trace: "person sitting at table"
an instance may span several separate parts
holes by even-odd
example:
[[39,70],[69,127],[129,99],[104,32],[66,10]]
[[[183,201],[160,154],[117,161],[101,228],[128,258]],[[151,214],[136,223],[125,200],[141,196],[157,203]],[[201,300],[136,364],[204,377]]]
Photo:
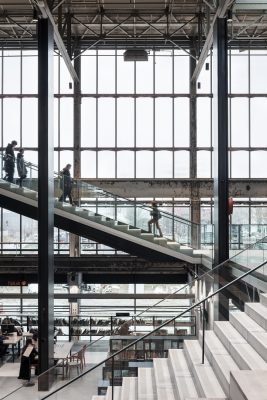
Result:
[[5,355],[7,354],[8,344],[5,344],[3,343],[6,338],[6,336],[2,335],[2,331],[0,329],[0,358],[1,358]]
[[37,374],[37,370],[38,358],[37,360],[38,353],[34,346],[31,338],[28,338],[25,345],[22,350],[22,354],[21,358],[20,369],[18,379],[22,379],[25,380],[30,381],[31,375],[31,365],[36,365],[35,372],[36,376]]

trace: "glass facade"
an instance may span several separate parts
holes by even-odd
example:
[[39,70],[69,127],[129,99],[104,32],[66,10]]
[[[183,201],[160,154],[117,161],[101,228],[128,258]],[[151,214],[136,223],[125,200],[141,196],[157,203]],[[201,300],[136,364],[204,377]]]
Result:
[[[190,178],[190,129],[189,54],[179,50],[150,51],[147,62],[124,62],[122,50],[89,50],[81,55],[81,178],[177,179]],[[267,51],[243,51],[229,50],[229,177],[234,178],[267,178],[265,118],[267,106],[267,83],[265,69],[267,62]],[[37,164],[37,51],[18,51],[0,50],[0,126],[1,148],[5,147],[10,140],[18,140],[18,147],[24,146],[26,160]],[[55,53],[54,62],[54,144],[55,148],[54,169],[59,172],[68,162],[73,163],[73,109],[74,95],[68,72],[62,59]],[[201,71],[197,93],[197,178],[212,178],[212,73],[212,56],[208,57],[210,67]],[[1,214],[1,247],[14,246],[14,242],[28,242],[34,248],[36,241],[36,222],[2,209]],[[236,202],[232,222],[239,224],[265,224],[265,200],[248,199]],[[163,199],[163,206],[186,218],[190,217],[190,200],[176,199]],[[212,224],[212,199],[201,199],[201,220]],[[55,230],[56,251],[61,252],[67,251],[69,239],[67,233]],[[89,247],[99,251],[114,251],[85,240],[84,248]],[[19,249],[27,250],[27,246],[19,243]]]

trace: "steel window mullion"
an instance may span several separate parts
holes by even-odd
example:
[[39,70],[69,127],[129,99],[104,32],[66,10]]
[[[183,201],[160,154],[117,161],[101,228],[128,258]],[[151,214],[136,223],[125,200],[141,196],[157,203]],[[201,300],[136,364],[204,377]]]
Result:
[[[115,125],[114,130],[115,128],[115,178],[117,178],[118,174],[117,168],[118,168],[117,156],[118,154],[118,139],[117,130],[118,126],[117,119],[117,114],[118,110],[117,103],[117,96],[115,96],[115,100],[114,98],[115,104],[115,111],[114,109],[115,115],[115,122],[114,120]],[[114,76],[115,82],[115,95],[118,95],[117,94],[117,87],[118,83],[117,76],[118,72],[117,65],[118,64],[117,61],[118,54],[117,53],[117,48],[115,51],[115,78]]]
[[155,150],[155,145],[156,141],[155,136],[156,129],[155,124],[156,120],[155,115],[155,50],[153,50],[153,95],[154,93],[153,102],[153,178],[155,178],[155,155],[156,157]]

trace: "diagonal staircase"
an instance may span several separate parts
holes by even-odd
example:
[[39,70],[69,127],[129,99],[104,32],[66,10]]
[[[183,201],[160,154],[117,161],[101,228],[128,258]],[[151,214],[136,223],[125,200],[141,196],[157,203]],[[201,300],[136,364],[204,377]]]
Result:
[[[237,311],[230,312],[230,321],[214,321],[214,329],[205,332],[205,353],[204,364],[202,364],[202,331],[199,332],[199,340],[184,340],[184,349],[169,349],[168,358],[162,358],[153,359],[153,368],[138,368],[138,378],[125,377],[121,387],[114,386],[113,400],[133,399],[138,400],[251,400],[267,400],[267,294],[260,294],[260,303],[245,303],[245,312]],[[106,396],[93,396],[92,400],[112,400],[112,388],[109,386]]]
[[[142,229],[109,217],[100,214],[83,207],[73,206],[67,203],[62,203],[54,198],[54,214],[55,226],[59,228],[102,243],[131,254],[141,256],[145,258],[161,260],[180,260],[196,264],[200,263],[202,259],[201,253],[195,254],[192,247],[184,246],[179,243],[163,237],[159,237]],[[37,219],[38,215],[38,192],[24,187],[21,188],[4,180],[0,179],[0,206],[31,218]]]

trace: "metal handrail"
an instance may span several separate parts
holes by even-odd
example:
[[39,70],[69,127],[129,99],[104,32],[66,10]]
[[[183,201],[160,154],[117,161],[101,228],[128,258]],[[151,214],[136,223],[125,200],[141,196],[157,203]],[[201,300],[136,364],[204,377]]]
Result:
[[234,279],[230,282],[206,296],[205,298],[200,300],[191,306],[186,309],[186,310],[167,321],[166,321],[158,327],[146,334],[130,343],[123,348],[114,353],[88,370],[82,373],[78,376],[74,378],[61,387],[53,391],[44,397],[43,396],[42,400],[48,399],[51,396],[68,386],[80,378],[84,376],[90,372],[94,370],[108,361],[113,359],[117,356],[131,347],[142,341],[173,321],[178,318],[204,303],[209,299],[221,292],[235,283],[239,281],[243,278],[251,274],[260,268],[267,264],[267,261],[264,262],[250,270],[246,272],[242,275]]

